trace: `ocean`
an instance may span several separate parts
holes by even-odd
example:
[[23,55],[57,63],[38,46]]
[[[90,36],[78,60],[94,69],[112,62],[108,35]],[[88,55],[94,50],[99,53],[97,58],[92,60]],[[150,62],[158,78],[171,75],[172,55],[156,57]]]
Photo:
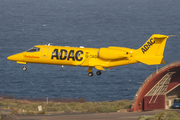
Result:
[[[80,46],[98,48],[112,46],[116,46],[132,48],[136,49],[142,46],[149,38],[153,34],[175,35],[180,34],[180,0],[95,0],[28,0],[0,0],[0,95],[10,95],[17,99],[30,98],[64,98],[71,99],[84,98],[88,101],[113,101],[125,99],[133,100],[135,94],[145,79],[155,71],[156,71],[157,65],[150,66],[143,64],[135,64],[117,67],[111,70],[103,71],[101,76],[94,75],[93,77],[89,77],[87,72],[88,68],[84,67],[78,67],[66,66],[62,67],[57,65],[33,64],[27,64],[27,71],[22,71],[23,65],[7,60],[8,56],[27,50],[35,45],[44,45],[50,43],[53,45],[78,47]],[[180,61],[180,52],[179,48],[180,42],[179,36],[177,36],[168,38],[164,54],[164,59],[166,63],[158,66],[159,68],[176,61]],[[93,69],[94,74],[97,69]]]

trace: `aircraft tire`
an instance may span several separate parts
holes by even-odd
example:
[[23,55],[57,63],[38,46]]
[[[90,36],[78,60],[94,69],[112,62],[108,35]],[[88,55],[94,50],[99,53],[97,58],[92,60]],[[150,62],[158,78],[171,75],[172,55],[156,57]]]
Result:
[[94,76],[93,75],[93,72],[89,72],[88,75],[90,77]]
[[101,75],[101,71],[97,71],[96,73],[97,75]]
[[27,69],[27,67],[25,65],[23,68],[23,71],[26,71]]

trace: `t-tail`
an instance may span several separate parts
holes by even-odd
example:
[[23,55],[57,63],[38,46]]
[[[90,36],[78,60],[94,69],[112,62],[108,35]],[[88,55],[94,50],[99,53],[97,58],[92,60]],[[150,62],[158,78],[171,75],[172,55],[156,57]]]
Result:
[[163,55],[166,43],[166,41],[168,37],[169,36],[157,34],[153,34],[145,44],[141,47],[139,49],[135,50],[135,54],[137,55],[134,56],[137,61],[140,62],[141,62],[148,65],[154,65],[166,63],[165,62],[163,59]]

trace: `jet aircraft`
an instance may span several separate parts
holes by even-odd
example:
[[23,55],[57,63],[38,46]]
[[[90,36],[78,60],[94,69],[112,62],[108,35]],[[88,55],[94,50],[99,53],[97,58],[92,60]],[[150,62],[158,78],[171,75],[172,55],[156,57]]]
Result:
[[48,45],[37,45],[30,49],[21,53],[16,54],[8,57],[6,58],[9,60],[15,61],[20,64],[25,64],[23,68],[24,71],[27,71],[26,64],[29,63],[50,64],[75,66],[88,67],[88,76],[93,76],[93,74],[92,69],[95,68],[99,71],[96,72],[97,75],[101,75],[101,71],[105,71],[105,68],[109,70],[115,67],[125,65],[137,63],[143,63],[149,65],[156,65],[164,63],[163,56],[166,41],[169,36],[165,35],[157,34],[153,34],[146,42],[143,46],[137,49],[134,49],[122,47],[110,46],[107,48],[101,47],[103,48],[85,48],[81,46],[79,47],[56,46]]

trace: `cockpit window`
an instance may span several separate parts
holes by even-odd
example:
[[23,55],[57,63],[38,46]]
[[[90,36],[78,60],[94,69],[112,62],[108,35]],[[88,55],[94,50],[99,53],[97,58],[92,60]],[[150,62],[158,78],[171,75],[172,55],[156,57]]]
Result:
[[35,52],[40,51],[40,48],[34,47],[26,51],[29,52]]

